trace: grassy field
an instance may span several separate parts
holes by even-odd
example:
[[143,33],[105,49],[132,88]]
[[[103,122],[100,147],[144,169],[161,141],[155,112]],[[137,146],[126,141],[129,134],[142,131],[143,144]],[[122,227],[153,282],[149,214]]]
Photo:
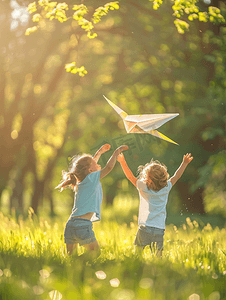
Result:
[[[101,255],[93,261],[81,246],[78,250],[78,255],[67,257],[63,240],[63,231],[67,216],[63,222],[59,219],[49,220],[38,218],[30,210],[28,219],[7,217],[0,213],[0,299],[9,300],[19,299],[28,300],[44,299],[63,300],[85,299],[134,300],[156,299],[161,300],[182,299],[197,300],[202,299],[215,300],[226,299],[226,229],[217,227],[213,229],[210,224],[202,224],[187,217],[184,223],[177,227],[173,224],[166,226],[163,257],[159,258],[150,253],[149,249],[145,249],[142,254],[137,254],[134,249],[133,242],[137,228],[137,219],[136,215],[131,216],[130,222],[125,222],[114,219],[113,215],[120,215],[114,210],[104,210],[102,221],[94,224],[94,230],[101,248]],[[122,207],[117,207],[119,213],[127,215]],[[129,207],[131,212],[133,207]]]

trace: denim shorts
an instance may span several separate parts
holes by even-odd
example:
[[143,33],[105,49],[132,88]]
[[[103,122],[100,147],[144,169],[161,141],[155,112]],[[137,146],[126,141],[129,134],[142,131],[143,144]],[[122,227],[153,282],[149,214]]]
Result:
[[78,243],[82,245],[88,244],[97,240],[96,239],[93,229],[93,225],[91,221],[86,219],[78,218],[69,218],[69,219],[66,224],[64,234],[64,240],[66,244],[73,244]]
[[156,227],[145,226],[141,225],[138,229],[134,243],[135,245],[139,246],[144,247],[148,245],[151,247],[155,246],[159,249],[157,250],[163,250],[163,243],[164,229],[154,228]]

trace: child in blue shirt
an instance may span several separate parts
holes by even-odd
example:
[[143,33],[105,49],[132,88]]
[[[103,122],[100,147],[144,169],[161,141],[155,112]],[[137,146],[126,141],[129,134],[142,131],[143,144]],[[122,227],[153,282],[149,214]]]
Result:
[[140,201],[139,209],[138,224],[139,226],[134,243],[136,245],[143,248],[148,245],[152,248],[155,244],[158,250],[158,254],[161,255],[163,247],[163,237],[165,229],[166,207],[169,193],[172,187],[182,175],[186,168],[193,158],[190,153],[183,156],[183,161],[173,176],[169,180],[169,175],[166,166],[157,161],[152,160],[144,166],[140,166],[138,169],[139,174],[139,178],[137,179],[129,168],[122,153],[117,158],[126,176],[137,189],[138,189]]
[[116,162],[117,156],[123,151],[128,149],[128,146],[123,145],[116,149],[104,168],[102,169],[97,163],[101,155],[110,149],[110,144],[105,144],[99,149],[93,157],[91,155],[87,154],[73,158],[68,172],[63,171],[63,181],[55,188],[60,188],[62,190],[67,187],[71,187],[75,192],[74,205],[70,216],[67,222],[64,233],[64,238],[66,245],[68,254],[71,254],[76,248],[78,243],[89,250],[98,250],[99,246],[94,233],[92,225],[92,222],[97,221],[101,219],[101,204],[103,195],[100,180],[108,174],[113,168]]

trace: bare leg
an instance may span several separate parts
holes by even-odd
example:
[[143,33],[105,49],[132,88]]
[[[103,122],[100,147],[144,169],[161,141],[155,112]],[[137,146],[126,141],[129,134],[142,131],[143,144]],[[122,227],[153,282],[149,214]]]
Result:
[[73,243],[75,244],[66,244],[67,251],[68,255],[74,254],[73,253],[77,248],[77,243]]
[[99,249],[99,245],[97,241],[93,241],[95,242],[92,242],[88,244],[82,245],[88,250],[95,251]]
[[97,241],[95,241],[93,242],[88,244],[82,245],[88,250],[87,255],[89,258],[90,256],[92,260],[93,259],[97,258],[100,254],[100,250],[99,245]]

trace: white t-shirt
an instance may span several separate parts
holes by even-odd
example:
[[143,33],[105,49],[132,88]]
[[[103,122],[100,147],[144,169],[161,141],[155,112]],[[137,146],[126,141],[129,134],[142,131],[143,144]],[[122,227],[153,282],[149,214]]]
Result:
[[141,180],[137,180],[137,188],[139,192],[140,199],[139,212],[138,221],[138,225],[144,225],[158,228],[163,229],[165,229],[166,210],[166,206],[168,199],[168,195],[171,189],[172,185],[170,181],[168,181],[166,186],[160,190],[156,192],[150,189],[150,191],[147,187],[146,183],[145,183]]
[[89,174],[88,174],[82,182],[78,183],[77,188],[77,192],[76,190],[74,201],[74,205],[72,210],[71,217],[77,217],[85,214],[90,212],[94,212],[94,213],[91,219],[92,222],[101,220],[101,204],[103,196],[102,187],[100,181],[100,171],[96,171]]

